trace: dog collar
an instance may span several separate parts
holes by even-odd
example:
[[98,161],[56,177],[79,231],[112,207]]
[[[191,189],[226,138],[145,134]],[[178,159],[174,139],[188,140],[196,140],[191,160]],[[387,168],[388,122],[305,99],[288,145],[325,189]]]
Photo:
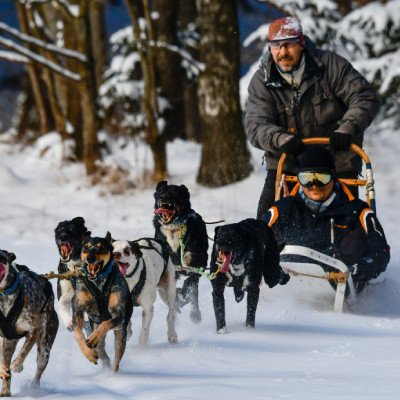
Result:
[[106,277],[110,273],[113,266],[114,265],[113,260],[110,260],[106,267],[106,269],[99,274],[102,278]]
[[0,295],[7,295],[13,293],[18,287],[20,282],[19,273],[18,274],[17,272],[16,277],[12,285],[9,287],[5,289],[0,289]]

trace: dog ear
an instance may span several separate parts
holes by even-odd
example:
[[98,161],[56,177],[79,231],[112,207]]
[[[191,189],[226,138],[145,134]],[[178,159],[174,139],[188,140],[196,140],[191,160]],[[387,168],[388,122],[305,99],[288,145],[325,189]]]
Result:
[[180,187],[182,190],[183,195],[184,195],[187,200],[190,200],[190,194],[188,189],[185,185],[181,184],[183,185],[180,185]]
[[111,234],[108,230],[107,233],[105,237],[105,239],[111,243],[115,242],[114,241],[114,239],[113,239]]
[[16,255],[14,253],[6,251],[7,250],[2,250],[6,255],[9,262],[9,263],[13,262],[16,258]]
[[156,187],[156,191],[158,191],[162,188],[167,186],[168,184],[168,182],[166,181],[161,181],[160,183],[159,181]]
[[140,248],[140,245],[136,242],[129,241],[130,247],[132,252],[135,256],[136,258],[140,258],[144,255],[143,254]]
[[83,217],[79,216],[74,218],[73,218],[71,222],[76,224],[79,225],[83,226],[85,225],[85,221]]

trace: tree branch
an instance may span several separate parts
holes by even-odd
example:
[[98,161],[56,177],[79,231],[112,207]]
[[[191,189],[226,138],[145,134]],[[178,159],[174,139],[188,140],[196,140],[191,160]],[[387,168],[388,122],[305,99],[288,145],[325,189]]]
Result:
[[85,56],[81,53],[72,50],[61,48],[53,44],[49,44],[41,40],[35,38],[26,34],[22,33],[16,29],[13,28],[2,22],[0,22],[0,33],[1,31],[5,32],[11,36],[16,38],[24,42],[32,44],[41,48],[61,55],[67,57],[71,58],[76,59],[82,62],[86,62],[87,60]]
[[15,52],[24,56],[31,60],[36,62],[49,69],[56,73],[57,73],[69,79],[76,81],[80,81],[81,79],[80,75],[73,72],[54,63],[49,61],[45,58],[39,55],[38,55],[22,46],[17,44],[10,40],[0,36],[0,45],[15,51]]

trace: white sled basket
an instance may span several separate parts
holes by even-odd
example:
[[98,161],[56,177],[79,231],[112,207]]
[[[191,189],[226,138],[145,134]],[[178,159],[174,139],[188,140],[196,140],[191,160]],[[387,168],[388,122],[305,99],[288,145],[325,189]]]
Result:
[[[355,291],[351,273],[346,265],[341,261],[309,248],[295,245],[286,245],[280,255],[296,255],[308,258],[312,261],[316,261],[317,263],[281,261],[281,265],[284,270],[292,276],[305,276],[309,277],[335,281],[337,286],[334,307],[334,312],[342,312],[345,298],[346,288],[348,285],[349,291],[347,301],[350,305],[355,299]],[[320,264],[326,265],[335,269],[335,272],[325,272],[322,268]],[[310,274],[308,269],[306,268],[312,266],[315,271],[315,267],[322,272]]]

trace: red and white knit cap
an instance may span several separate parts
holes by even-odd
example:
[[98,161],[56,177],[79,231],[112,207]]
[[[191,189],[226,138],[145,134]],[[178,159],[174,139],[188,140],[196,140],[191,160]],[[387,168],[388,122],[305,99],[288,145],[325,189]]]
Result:
[[269,27],[267,39],[270,42],[277,41],[281,41],[293,39],[299,39],[301,43],[304,42],[304,38],[301,25],[299,21],[292,17],[286,17],[279,19],[272,22]]

